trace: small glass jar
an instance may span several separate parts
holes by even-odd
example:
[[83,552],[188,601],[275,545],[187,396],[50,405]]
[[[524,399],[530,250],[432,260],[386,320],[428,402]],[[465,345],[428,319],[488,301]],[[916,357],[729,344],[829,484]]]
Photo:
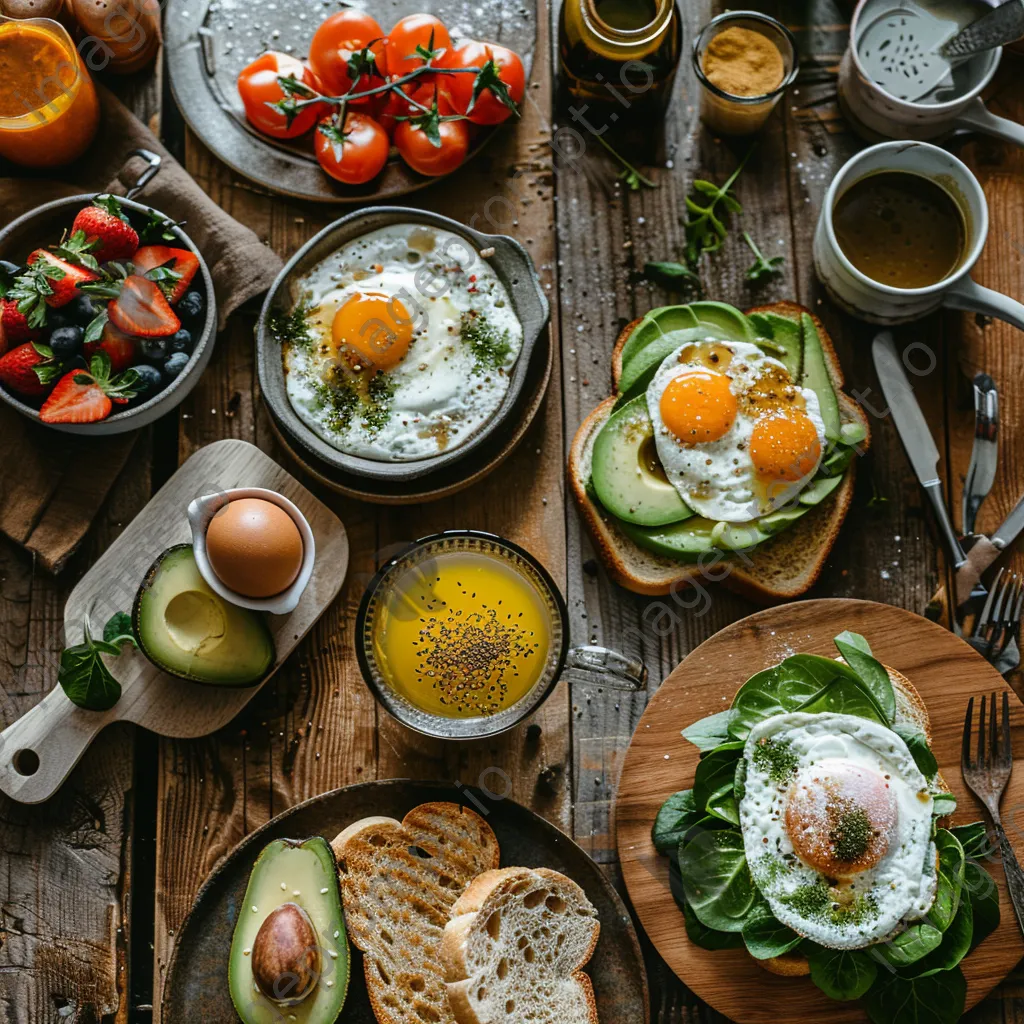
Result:
[[13,19],[0,16],[0,155],[20,165],[39,169],[64,165],[78,158],[92,142],[98,128],[99,104],[94,85],[67,30],[55,21],[43,18]]
[[[788,29],[774,18],[757,12],[737,11],[720,15],[707,24],[694,42],[692,56],[694,70],[702,87],[701,118],[713,131],[732,136],[750,135],[761,128],[785,91],[795,79],[799,68],[795,39]],[[704,58],[711,41],[722,32],[734,27],[751,30],[767,38],[779,51],[783,64],[783,77],[779,85],[770,91],[759,95],[735,95],[724,91],[709,80],[704,70]]]
[[682,27],[675,0],[564,0],[559,29],[559,51],[561,71],[565,85],[574,98],[585,102],[634,108],[639,112],[662,111],[668,102],[682,50]]

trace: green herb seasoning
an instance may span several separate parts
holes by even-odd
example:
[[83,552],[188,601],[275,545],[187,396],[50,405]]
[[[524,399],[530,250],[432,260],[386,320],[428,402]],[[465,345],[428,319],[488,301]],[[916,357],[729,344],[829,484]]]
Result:
[[799,766],[799,757],[792,749],[788,742],[775,740],[768,738],[753,746],[752,759],[755,766],[760,772],[767,774],[770,780],[777,784],[783,783],[793,775]]
[[467,310],[461,314],[460,333],[462,338],[470,347],[476,361],[476,372],[501,368],[512,351],[508,330],[499,331],[490,322],[486,315],[475,310]]
[[861,894],[854,894],[847,890],[840,891],[831,887],[824,881],[802,885],[792,892],[777,896],[779,902],[791,908],[803,917],[820,919],[838,926],[857,925],[877,914],[877,907],[872,897]]
[[309,294],[303,296],[290,313],[284,313],[278,310],[272,311],[268,320],[269,328],[272,334],[280,343],[296,345],[308,351],[312,348],[315,340],[309,328],[308,319],[318,309],[313,303]]
[[854,862],[866,853],[873,835],[872,824],[866,811],[861,808],[853,807],[842,812],[829,834],[829,839],[836,857],[841,861]]

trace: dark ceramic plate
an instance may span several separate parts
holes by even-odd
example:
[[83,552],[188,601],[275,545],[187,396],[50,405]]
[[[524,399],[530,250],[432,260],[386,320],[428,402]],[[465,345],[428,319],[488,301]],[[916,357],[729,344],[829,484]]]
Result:
[[[549,320],[549,305],[529,254],[516,240],[502,235],[487,235],[435,213],[403,207],[371,207],[335,221],[298,250],[281,271],[266,297],[256,330],[258,372],[262,394],[278,423],[303,453],[311,454],[316,460],[344,473],[377,481],[405,483],[447,467],[465,458],[510,420],[526,383],[533,354]],[[453,450],[426,458],[399,462],[380,461],[346,454],[331,446],[305,424],[295,412],[287,396],[280,343],[272,336],[268,322],[272,311],[289,312],[296,303],[291,285],[338,249],[358,237],[388,225],[403,223],[424,224],[463,237],[476,251],[495,250],[488,262],[507,290],[523,330],[523,347],[510,375],[509,387],[497,411],[470,437]]]
[[[447,784],[393,780],[352,786],[313,799],[282,814],[244,840],[213,873],[199,893],[192,911],[179,933],[166,978],[162,1010],[163,1024],[238,1024],[227,986],[227,963],[237,909],[243,898],[249,874],[260,850],[273,839],[321,835],[330,840],[345,827],[364,816],[385,815],[400,819],[413,807],[425,801],[445,800],[463,804],[483,814],[500,841],[502,866],[550,867],[576,880],[600,914],[601,930],[598,946],[586,970],[593,982],[601,1024],[644,1024],[650,1020],[647,978],[636,934],[623,903],[598,866],[576,844],[540,816],[510,800],[496,800],[480,792]],[[366,995],[361,955],[353,949],[352,983],[340,1021],[346,1024],[377,1024]]]
[[[236,85],[237,73],[266,49],[280,50],[304,58],[319,22],[349,4],[331,0],[285,3],[275,0],[167,0],[164,21],[164,43],[171,90],[183,116],[204,144],[233,170],[272,191],[319,202],[360,203],[405,195],[438,180],[415,173],[395,154],[378,177],[364,186],[346,186],[328,177],[317,164],[309,136],[285,143],[261,135],[248,126]],[[403,16],[424,11],[440,16],[456,39],[471,38],[501,43],[520,54],[529,77],[537,31],[535,3],[500,0],[377,0],[367,8],[386,32]],[[495,132],[491,129],[477,133],[470,156],[477,154]],[[517,130],[511,122],[504,130]]]

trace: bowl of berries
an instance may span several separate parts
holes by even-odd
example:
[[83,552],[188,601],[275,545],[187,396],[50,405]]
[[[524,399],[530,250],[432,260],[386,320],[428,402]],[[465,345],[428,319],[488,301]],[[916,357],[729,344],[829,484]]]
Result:
[[144,427],[179,404],[195,386],[212,353],[217,321],[212,279],[202,256],[179,224],[139,202],[110,195],[82,195],[50,202],[16,219],[0,233],[0,399],[24,415],[61,431],[85,434],[116,434]]

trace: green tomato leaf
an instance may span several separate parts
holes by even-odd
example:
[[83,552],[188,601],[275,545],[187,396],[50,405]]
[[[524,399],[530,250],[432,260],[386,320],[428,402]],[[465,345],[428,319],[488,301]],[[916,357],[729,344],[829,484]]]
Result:
[[812,981],[829,998],[840,1001],[854,1000],[863,996],[874,983],[878,975],[878,965],[865,950],[838,950],[825,948],[809,942],[802,949],[808,960]]

